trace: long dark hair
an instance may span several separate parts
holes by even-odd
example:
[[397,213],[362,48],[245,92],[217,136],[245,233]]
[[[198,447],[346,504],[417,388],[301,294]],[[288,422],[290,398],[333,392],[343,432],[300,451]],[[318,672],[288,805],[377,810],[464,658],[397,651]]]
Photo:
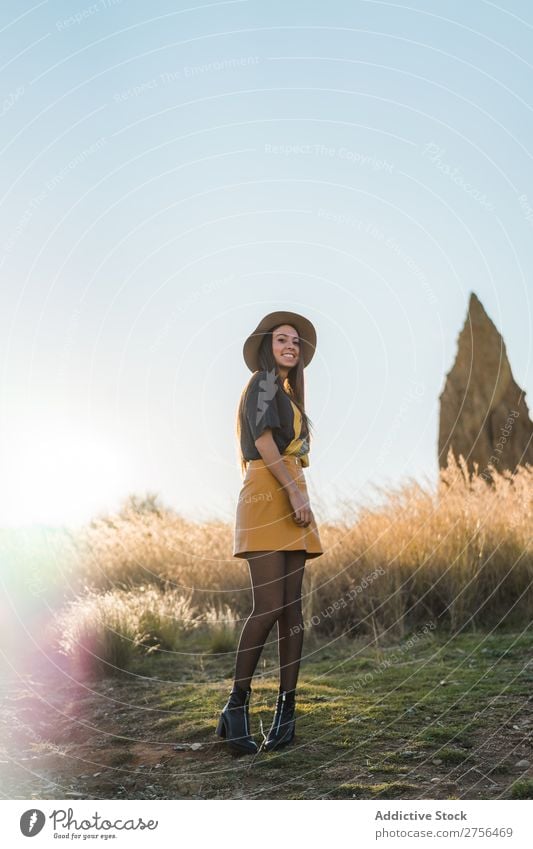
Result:
[[247,394],[253,379],[258,372],[263,370],[274,371],[276,381],[280,389],[285,392],[298,408],[302,416],[302,435],[307,436],[310,444],[311,440],[311,431],[313,424],[305,411],[305,387],[302,347],[300,343],[300,353],[297,364],[289,369],[286,380],[282,381],[280,377],[278,368],[272,348],[273,332],[281,325],[277,325],[266,332],[261,342],[258,354],[258,361],[259,369],[252,374],[240,397],[237,413],[236,424],[236,433],[239,450],[241,471],[243,478],[246,470],[246,461],[242,453],[241,442],[241,436],[244,420],[244,412]]

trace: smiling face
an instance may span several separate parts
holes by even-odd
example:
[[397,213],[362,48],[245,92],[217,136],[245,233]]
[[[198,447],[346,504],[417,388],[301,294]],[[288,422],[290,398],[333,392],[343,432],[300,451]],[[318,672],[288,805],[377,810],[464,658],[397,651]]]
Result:
[[272,334],[272,348],[274,357],[280,373],[286,376],[289,369],[296,365],[300,356],[300,339],[297,331],[292,325],[281,325],[274,330]]

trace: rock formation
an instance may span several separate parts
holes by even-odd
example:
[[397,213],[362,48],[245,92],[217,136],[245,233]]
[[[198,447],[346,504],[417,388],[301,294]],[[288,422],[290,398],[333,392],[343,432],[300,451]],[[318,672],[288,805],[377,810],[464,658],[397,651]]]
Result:
[[467,317],[459,335],[457,355],[452,368],[447,375],[445,385],[440,397],[440,417],[438,451],[440,468],[446,466],[450,447],[457,460],[462,454],[471,473],[474,469],[474,463],[478,463],[478,472],[490,482],[491,476],[487,467],[490,462],[498,472],[506,468],[514,472],[517,465],[533,464],[533,424],[530,419],[524,392],[514,380],[502,336],[488,316],[476,295],[471,292]]

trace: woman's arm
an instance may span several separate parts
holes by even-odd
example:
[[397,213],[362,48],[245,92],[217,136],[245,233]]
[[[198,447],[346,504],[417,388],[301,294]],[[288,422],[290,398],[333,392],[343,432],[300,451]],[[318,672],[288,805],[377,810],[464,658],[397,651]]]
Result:
[[283,487],[294,510],[294,522],[307,528],[311,521],[311,510],[309,504],[302,494],[297,484],[293,479],[285,466],[278,448],[273,438],[271,428],[266,428],[256,441],[255,445],[263,460],[271,472]]

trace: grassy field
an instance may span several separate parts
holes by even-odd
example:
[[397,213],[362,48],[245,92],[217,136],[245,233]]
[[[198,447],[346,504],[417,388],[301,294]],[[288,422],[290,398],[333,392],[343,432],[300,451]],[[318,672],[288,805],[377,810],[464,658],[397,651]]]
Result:
[[[315,634],[328,638],[348,634],[386,641],[399,638],[432,620],[456,633],[466,628],[521,627],[533,619],[533,466],[520,467],[516,475],[494,473],[494,485],[489,487],[480,476],[469,477],[464,463],[456,464],[451,455],[448,467],[441,471],[436,492],[410,480],[396,491],[386,492],[379,506],[346,505],[346,520],[319,524],[325,554],[307,565],[303,588],[304,619]],[[74,657],[81,645],[105,660],[122,666],[150,645],[179,650],[184,634],[206,624],[223,635],[248,615],[251,606],[247,563],[232,556],[233,525],[219,522],[193,523],[158,505],[156,499],[132,500],[119,514],[99,517],[54,552],[55,574],[42,591],[43,578],[41,565],[16,570],[26,594],[50,599],[50,606],[58,612],[57,633],[59,648]]]
[[[1,711],[7,727],[1,757],[3,795],[10,798],[269,799],[320,799],[403,798],[422,799],[533,798],[532,753],[533,713],[533,637],[532,633],[460,634],[452,637],[433,631],[416,634],[382,651],[342,637],[330,643],[310,637],[306,644],[298,691],[296,741],[281,752],[240,757],[232,755],[213,731],[231,683],[232,656],[212,654],[197,640],[189,653],[136,658],[128,673],[78,682],[44,661],[14,682],[4,682]],[[270,724],[277,687],[275,645],[270,640],[253,683],[250,718],[257,742],[261,743],[260,721],[266,733]]]
[[[384,496],[379,505],[347,505],[344,521],[318,524],[326,554],[307,565],[303,588],[305,639],[298,694],[296,742],[284,752],[235,759],[213,731],[229,692],[239,631],[250,610],[251,596],[246,562],[232,557],[232,526],[221,522],[192,523],[158,504],[156,497],[131,498],[117,514],[98,517],[79,533],[0,534],[3,592],[0,598],[1,656],[4,662],[1,717],[5,730],[0,762],[3,795],[8,798],[532,798],[533,596],[533,467],[520,468],[516,475],[494,473],[493,487],[450,458],[435,491],[411,481]],[[251,716],[260,743],[260,719],[268,731],[278,686],[275,628],[253,682]]]

